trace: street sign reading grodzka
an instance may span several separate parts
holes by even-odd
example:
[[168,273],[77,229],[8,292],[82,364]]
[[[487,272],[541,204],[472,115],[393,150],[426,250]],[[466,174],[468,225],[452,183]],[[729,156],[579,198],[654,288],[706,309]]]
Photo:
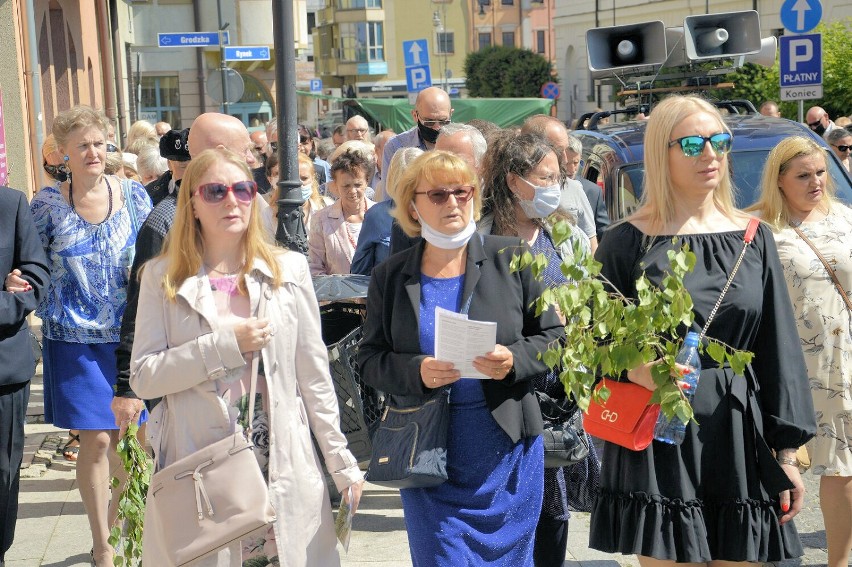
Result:
[[[164,48],[171,47],[196,47],[219,46],[219,36],[220,32],[177,32],[175,33],[158,33],[158,47]],[[221,33],[224,35],[224,45],[229,45],[229,36],[227,31]]]

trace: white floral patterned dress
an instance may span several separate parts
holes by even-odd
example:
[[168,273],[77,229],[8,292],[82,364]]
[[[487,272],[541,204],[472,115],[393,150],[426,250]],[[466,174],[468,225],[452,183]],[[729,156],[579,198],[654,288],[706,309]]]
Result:
[[[774,234],[788,289],[793,305],[802,347],[805,356],[818,427],[817,436],[808,443],[812,464],[812,472],[817,475],[852,476],[852,318],[843,300],[822,263],[813,251],[790,227]],[[836,205],[824,220],[802,223],[800,228],[831,265],[847,294],[852,290],[852,210],[843,205]]]

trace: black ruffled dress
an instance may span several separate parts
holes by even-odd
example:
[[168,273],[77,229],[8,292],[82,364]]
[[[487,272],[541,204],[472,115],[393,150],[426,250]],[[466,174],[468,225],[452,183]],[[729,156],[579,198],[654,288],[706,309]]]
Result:
[[[601,489],[591,515],[590,547],[603,551],[641,555],[680,562],[706,562],[712,560],[771,562],[800,556],[804,553],[793,522],[780,526],[779,492],[792,486],[770,450],[799,447],[815,434],[816,424],[792,308],[771,231],[761,226],[708,332],[708,336],[756,354],[752,366],[744,378],[702,356],[703,368],[693,404],[698,425],[689,423],[682,446],[654,442],[645,451],[635,452],[607,443],[602,461]],[[595,256],[603,264],[602,273],[628,297],[636,297],[635,282],[644,270],[652,283],[659,284],[669,266],[666,252],[686,242],[697,257],[695,270],[684,279],[695,305],[693,330],[701,330],[743,247],[744,231],[679,236],[677,245],[668,237],[647,238],[634,226],[626,222],[609,230]]]

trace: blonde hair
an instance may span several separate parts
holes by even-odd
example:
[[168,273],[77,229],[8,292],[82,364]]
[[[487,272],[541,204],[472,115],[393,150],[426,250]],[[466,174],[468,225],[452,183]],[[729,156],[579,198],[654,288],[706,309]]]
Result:
[[[761,181],[761,189],[759,199],[746,210],[760,213],[761,218],[776,230],[780,230],[788,225],[790,221],[790,213],[787,201],[780,188],[779,178],[787,172],[793,160],[798,158],[818,155],[822,157],[826,168],[829,162],[827,151],[814,140],[800,136],[793,136],[782,140],[770,151],[765,164]],[[820,204],[830,210],[832,205],[836,203],[831,176],[826,173],[826,183]]]
[[[313,203],[318,208],[324,208],[326,204],[319,192],[319,184],[317,178],[313,160],[308,156],[302,153],[298,153],[298,165],[305,165],[310,167],[312,191],[309,201]],[[280,186],[276,183],[270,193],[269,202],[273,218],[277,218],[278,206],[278,200],[280,197]],[[278,166],[280,175],[280,165],[277,161],[277,157],[274,153],[268,160],[275,159],[275,162],[272,167]]]
[[[393,199],[396,192],[396,187],[400,182],[403,175],[412,161],[424,153],[423,150],[417,147],[402,148],[395,152],[389,164],[388,169],[385,175],[384,186],[384,193],[387,198]],[[376,200],[383,200],[377,193]]]
[[47,162],[48,156],[54,152],[59,153],[58,146],[54,134],[49,134],[45,139],[43,143],[42,150],[42,156],[44,161]]
[[[673,196],[677,191],[671,181],[669,151],[672,132],[683,120],[697,113],[705,113],[710,115],[718,122],[720,131],[731,133],[715,106],[705,100],[693,95],[674,95],[666,98],[655,107],[648,120],[644,138],[645,161],[644,188],[639,209],[625,220],[640,219],[647,220],[652,232],[658,232],[674,219],[676,202]],[[727,159],[720,159],[720,181],[713,193],[715,205],[727,217],[736,217],[735,191],[730,178],[730,172]]]
[[159,141],[159,137],[157,136],[155,126],[146,120],[138,120],[132,124],[128,131],[126,145],[124,149],[125,152],[133,153],[138,155],[139,152],[144,145],[151,145],[158,147]]
[[393,197],[395,206],[391,213],[405,233],[411,237],[420,235],[420,224],[412,217],[410,204],[414,202],[415,192],[422,182],[434,186],[458,184],[474,186],[473,196],[474,220],[478,221],[480,217],[481,203],[481,197],[478,177],[465,160],[449,152],[436,150],[423,153],[409,164],[400,181]]
[[77,129],[94,127],[101,131],[106,141],[107,137],[108,121],[104,114],[86,105],[79,105],[60,113],[53,121],[52,132],[58,147],[63,149],[71,133]]
[[[225,149],[209,149],[194,157],[183,176],[177,199],[177,205],[174,223],[167,237],[161,256],[167,259],[168,266],[163,278],[164,295],[170,300],[174,301],[179,288],[186,279],[197,274],[203,263],[204,240],[202,234],[200,223],[194,216],[192,197],[197,189],[200,181],[208,170],[216,164],[229,164],[239,168],[247,180],[253,180],[253,176],[242,156]],[[274,245],[270,242],[261,221],[256,198],[252,203],[248,227],[242,238],[242,244],[245,260],[238,277],[238,288],[242,294],[247,294],[244,277],[252,270],[255,259],[260,259],[266,262],[273,275],[272,285],[276,287],[281,284],[281,272]]]

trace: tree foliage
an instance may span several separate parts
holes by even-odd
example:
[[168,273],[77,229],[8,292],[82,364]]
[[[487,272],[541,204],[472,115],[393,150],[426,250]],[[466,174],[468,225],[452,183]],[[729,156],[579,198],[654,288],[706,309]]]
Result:
[[519,98],[524,97],[539,97],[542,85],[549,81],[557,81],[551,62],[546,58],[527,49],[502,46],[491,46],[467,55],[464,66],[467,87],[471,97]]
[[[823,99],[805,101],[805,109],[815,105],[823,107],[832,118],[848,115],[852,106],[852,89],[848,88],[852,70],[852,17],[826,23],[820,23],[812,33],[822,33],[823,85]],[[731,92],[732,97],[749,99],[757,106],[768,99],[778,102],[783,117],[796,120],[798,117],[798,101],[780,102],[780,69],[777,55],[775,64],[770,68],[747,64],[741,69],[726,77],[737,85]]]
[[[668,255],[670,269],[657,288],[643,274],[636,282],[637,300],[629,300],[600,274],[601,264],[597,262],[575,242],[572,254],[565,254],[560,268],[568,283],[546,288],[536,302],[537,314],[555,306],[565,318],[565,340],[552,345],[541,357],[550,368],[560,368],[560,378],[566,390],[584,411],[595,396],[604,402],[610,393],[605,386],[596,394],[593,390],[598,377],[618,377],[628,370],[656,361],[651,371],[656,387],[650,403],[660,403],[662,412],[670,419],[675,415],[685,423],[693,419],[692,407],[673,377],[677,368],[675,359],[682,346],[684,329],[689,329],[693,322],[693,302],[683,282],[684,276],[693,270],[697,258],[685,243],[678,250],[676,238]],[[705,353],[720,364],[729,364],[738,375],[742,375],[754,354],[736,350],[707,336]],[[547,257],[527,251],[513,257],[511,268],[516,269],[530,267],[535,277],[540,277],[547,265]],[[570,237],[571,230],[563,220],[555,225],[553,233],[555,243],[561,243]]]

